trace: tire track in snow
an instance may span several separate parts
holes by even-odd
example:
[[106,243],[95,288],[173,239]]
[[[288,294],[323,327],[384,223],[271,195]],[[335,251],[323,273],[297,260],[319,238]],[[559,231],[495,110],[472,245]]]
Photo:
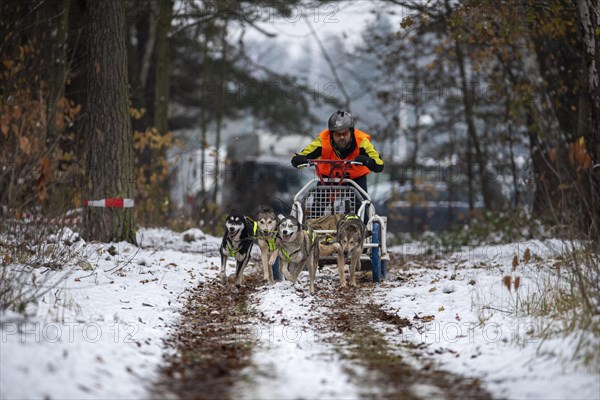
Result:
[[[251,323],[255,350],[252,356],[252,366],[244,372],[248,377],[247,382],[234,389],[236,397],[248,399],[349,398],[360,398],[360,391],[347,372],[350,366],[329,342],[332,331],[321,323],[328,300],[321,298],[321,290],[314,296],[309,295],[304,280],[293,287],[287,282],[280,282],[272,286],[264,287],[262,291],[251,296],[251,301],[256,319]],[[323,280],[321,275],[320,284]]]
[[489,399],[490,395],[479,386],[480,382],[435,369],[430,361],[415,353],[410,345],[400,343],[396,338],[401,336],[402,328],[410,325],[410,321],[388,313],[372,302],[374,286],[368,273],[359,274],[359,287],[340,290],[337,274],[327,268],[318,275],[317,293],[314,297],[309,295],[304,281],[295,287],[285,282],[263,287],[250,298],[255,318],[251,323],[253,339],[256,343],[251,360],[251,366],[244,371],[245,383],[234,388],[235,397],[250,399],[255,398],[291,399],[306,398],[346,398],[461,399],[466,398]]

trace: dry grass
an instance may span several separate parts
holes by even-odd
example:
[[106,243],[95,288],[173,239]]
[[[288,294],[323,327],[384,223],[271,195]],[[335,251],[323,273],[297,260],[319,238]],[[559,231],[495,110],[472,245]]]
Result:
[[541,341],[559,338],[569,338],[577,341],[573,358],[582,361],[585,366],[592,368],[600,367],[600,340],[594,339],[600,337],[600,252],[595,242],[577,242],[561,241],[563,247],[552,249],[557,254],[549,258],[533,257],[526,251],[522,259],[515,256],[510,271],[504,271],[499,277],[499,284],[505,288],[504,295],[499,299],[493,299],[482,293],[477,293],[477,298],[473,300],[474,307],[479,309],[479,319],[483,324],[496,312],[511,314],[535,327],[527,332],[527,336],[514,338],[516,342],[536,340]]
[[[79,253],[79,236],[66,228],[60,228],[26,224],[10,220],[2,220],[0,224],[0,311],[10,310],[20,313],[25,313],[29,304],[33,303],[58,286],[67,277],[62,270],[65,265],[75,262]],[[62,275],[62,279],[54,279],[58,273]]]

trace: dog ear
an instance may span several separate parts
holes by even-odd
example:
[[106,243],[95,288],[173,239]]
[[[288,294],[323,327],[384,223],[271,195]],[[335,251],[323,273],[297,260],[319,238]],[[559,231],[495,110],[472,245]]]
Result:
[[285,216],[282,214],[278,214],[277,217],[279,221],[280,222],[285,219]]

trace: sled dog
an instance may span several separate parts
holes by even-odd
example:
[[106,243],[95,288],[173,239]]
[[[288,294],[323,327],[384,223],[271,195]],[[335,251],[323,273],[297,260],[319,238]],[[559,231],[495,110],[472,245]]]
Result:
[[243,279],[243,273],[249,261],[253,244],[254,236],[253,237],[254,228],[254,224],[247,219],[244,214],[236,210],[231,210],[228,215],[225,222],[225,233],[220,247],[221,261],[221,266],[220,275],[221,281],[225,286],[227,283],[226,266],[228,258],[231,257],[236,260],[236,286],[241,286]]
[[277,232],[278,232],[277,245],[278,251],[271,255],[269,264],[273,265],[278,254],[280,261],[280,269],[287,280],[295,283],[301,271],[307,266],[310,279],[310,293],[314,295],[315,289],[315,285],[316,271],[318,266],[319,252],[319,248],[317,236],[311,229],[303,230],[300,224],[296,218],[290,216],[282,218],[279,222]]
[[263,279],[272,284],[274,281],[273,268],[269,265],[269,261],[272,254],[277,252],[276,241],[278,218],[272,209],[263,209],[257,216],[258,231],[257,240],[258,245],[261,251],[261,261],[263,273]]
[[337,261],[341,287],[346,287],[346,280],[344,272],[345,260],[349,257],[351,258],[350,267],[350,286],[356,286],[355,272],[360,266],[360,258],[363,250],[366,233],[366,227],[362,219],[354,214],[348,214],[337,223],[337,230],[336,241],[341,245]]

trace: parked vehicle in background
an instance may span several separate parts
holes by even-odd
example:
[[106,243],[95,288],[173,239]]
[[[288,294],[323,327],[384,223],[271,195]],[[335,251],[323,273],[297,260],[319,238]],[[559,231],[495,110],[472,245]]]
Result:
[[388,232],[399,232],[420,233],[426,231],[442,231],[459,227],[467,223],[484,209],[480,193],[476,189],[473,201],[473,209],[470,210],[468,190],[465,177],[457,173],[451,172],[444,166],[436,165],[429,167],[420,166],[416,168],[403,166],[394,172],[389,181],[370,186],[369,190],[372,195],[375,207],[388,218]]
[[293,197],[313,176],[313,172],[306,170],[298,170],[291,165],[290,160],[295,151],[311,142],[310,136],[293,135],[279,136],[263,132],[257,132],[252,134],[242,135],[231,140],[227,146],[227,157],[223,172],[222,189],[224,206],[228,208],[232,207],[243,208],[247,213],[257,212],[260,207],[270,207],[277,213],[289,214],[293,201]]
[[468,222],[471,218],[484,208],[481,199],[475,200],[473,210],[470,210],[468,198],[464,190],[450,189],[446,183],[438,182],[436,183],[420,183],[413,186],[404,184],[396,186],[385,196],[379,197],[375,203],[377,209],[381,209],[388,218],[388,227],[389,231],[418,233],[426,231],[441,231],[459,227]]
[[185,215],[196,217],[202,208],[213,203],[225,209],[238,208],[248,213],[255,213],[259,207],[272,207],[276,212],[289,213],[293,199],[293,195],[302,188],[313,176],[315,172],[298,170],[291,165],[290,160],[294,152],[306,145],[313,139],[309,136],[293,135],[280,136],[259,131],[251,134],[239,135],[228,142],[226,148],[217,153],[215,148],[200,149],[183,152],[173,151],[169,158],[172,167],[170,172],[171,178],[170,196],[174,204],[174,208],[181,210]]

